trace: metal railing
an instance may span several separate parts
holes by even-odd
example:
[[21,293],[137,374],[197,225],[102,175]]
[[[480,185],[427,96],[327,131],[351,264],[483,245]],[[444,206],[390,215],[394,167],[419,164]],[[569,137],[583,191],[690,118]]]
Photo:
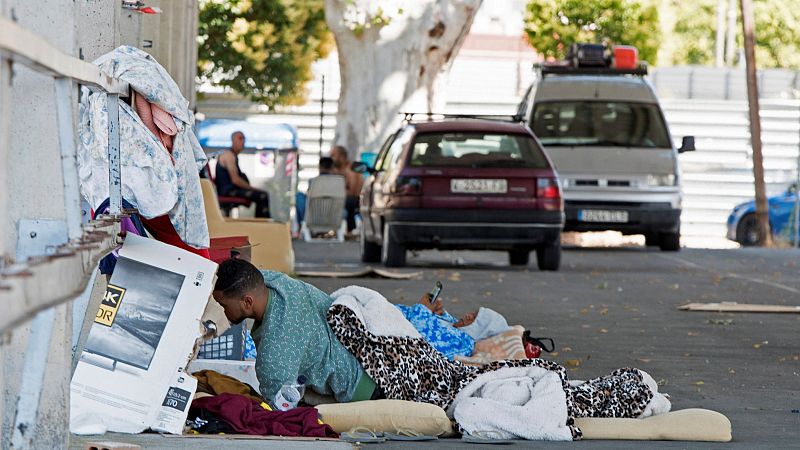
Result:
[[[41,393],[56,316],[54,306],[73,300],[83,292],[97,270],[98,261],[116,246],[122,209],[118,106],[119,96],[128,96],[129,84],[102,74],[96,66],[62,53],[39,36],[0,16],[0,63],[4,66],[22,65],[53,78],[59,151],[63,181],[63,197],[66,234],[28,232],[27,237],[20,234],[15,263],[0,270],[0,303],[4,311],[0,318],[0,334],[18,328],[32,319],[13,421],[13,435],[10,441],[13,448],[36,448],[32,440],[35,433]],[[82,225],[81,214],[81,200],[78,175],[73,95],[79,85],[107,93],[109,116],[108,158],[109,162],[110,213]],[[74,315],[83,319],[82,331],[88,330],[86,312],[92,306],[88,302]],[[0,119],[0,129],[9,130],[10,114],[5,109]],[[8,148],[10,139],[7,132],[0,144]],[[7,392],[2,373],[0,369],[0,389]],[[70,378],[72,373],[67,370],[62,376]],[[12,89],[9,85],[0,85],[0,89]],[[66,348],[71,344],[58,341]]]

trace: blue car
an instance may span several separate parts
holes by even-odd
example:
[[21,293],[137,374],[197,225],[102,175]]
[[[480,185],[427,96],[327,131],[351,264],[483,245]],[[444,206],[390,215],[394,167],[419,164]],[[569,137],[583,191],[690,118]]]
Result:
[[[769,206],[769,220],[773,239],[792,242],[794,230],[794,216],[795,201],[797,194],[797,185],[793,184],[782,194],[768,198]],[[727,225],[727,238],[737,242],[743,246],[753,246],[759,244],[755,213],[756,209],[755,201],[752,200],[735,206],[728,218]]]

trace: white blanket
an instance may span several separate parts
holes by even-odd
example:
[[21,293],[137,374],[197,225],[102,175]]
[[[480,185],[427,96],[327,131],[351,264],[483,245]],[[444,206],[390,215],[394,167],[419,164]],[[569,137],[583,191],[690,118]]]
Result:
[[449,417],[454,418],[466,433],[473,434],[480,432],[492,431],[490,438],[571,441],[573,436],[566,424],[567,418],[566,396],[558,374],[539,367],[504,368],[482,374],[461,390],[447,411]]
[[348,286],[338,290],[330,295],[334,300],[333,305],[341,304],[352,310],[370,333],[379,336],[393,336],[417,338],[422,338],[419,333],[405,317],[400,310],[379,293],[370,289],[358,286]]

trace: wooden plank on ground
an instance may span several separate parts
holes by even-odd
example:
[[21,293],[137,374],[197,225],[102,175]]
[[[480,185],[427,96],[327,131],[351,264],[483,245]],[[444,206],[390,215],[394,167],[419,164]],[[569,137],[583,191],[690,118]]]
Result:
[[800,313],[800,305],[796,306],[776,305],[752,304],[729,302],[722,302],[720,303],[691,303],[678,307],[682,310],[710,312],[731,312],[754,313]]
[[368,266],[363,268],[350,271],[340,270],[335,270],[327,271],[323,270],[295,271],[296,275],[302,277],[329,278],[353,278],[376,277],[392,279],[412,279],[421,278],[422,272],[398,272],[375,268]]

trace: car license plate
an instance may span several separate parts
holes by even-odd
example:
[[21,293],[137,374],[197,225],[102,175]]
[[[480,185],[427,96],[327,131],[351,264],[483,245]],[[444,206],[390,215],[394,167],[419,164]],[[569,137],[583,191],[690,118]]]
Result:
[[503,179],[451,179],[451,192],[456,193],[507,193],[507,180]]
[[629,221],[628,211],[598,210],[579,210],[578,215],[578,220],[585,222],[594,222],[617,223],[625,223]]

